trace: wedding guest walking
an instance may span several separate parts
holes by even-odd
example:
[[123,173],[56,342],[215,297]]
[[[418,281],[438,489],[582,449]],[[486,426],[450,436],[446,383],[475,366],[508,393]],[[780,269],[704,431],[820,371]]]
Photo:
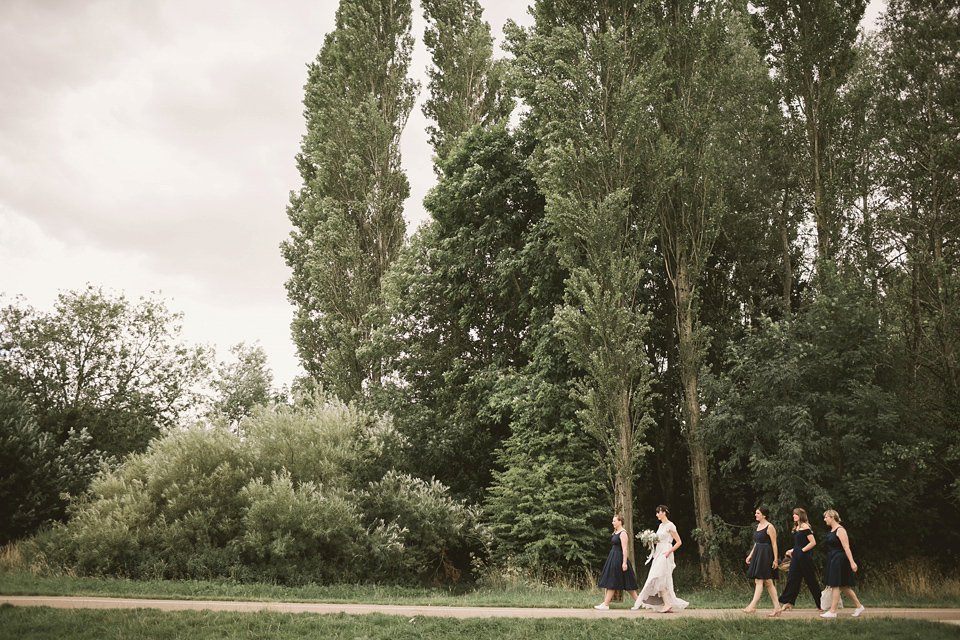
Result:
[[603,610],[609,609],[609,604],[617,590],[629,592],[636,601],[638,597],[637,591],[638,582],[628,555],[628,536],[623,526],[624,522],[622,516],[614,515],[612,521],[614,531],[611,541],[611,548],[601,575],[597,585],[606,589],[604,601],[593,608]]
[[856,584],[855,574],[858,568],[851,551],[848,536],[845,528],[840,525],[840,517],[836,510],[831,509],[824,512],[824,521],[831,531],[826,535],[827,554],[824,583],[832,589],[832,598],[830,609],[826,612],[821,614],[821,618],[836,618],[841,592],[849,598],[856,605],[852,617],[860,617],[865,609],[852,589]]
[[747,577],[755,580],[755,591],[753,599],[749,605],[741,611],[753,614],[762,595],[765,586],[774,605],[774,611],[767,616],[771,617],[781,615],[782,610],[778,603],[773,571],[777,568],[777,561],[778,553],[776,528],[768,522],[769,510],[766,506],[759,506],[754,513],[758,524],[754,533],[754,545],[746,559],[748,566]]
[[801,508],[796,508],[792,511],[794,548],[786,551],[786,555],[791,557],[786,586],[784,592],[780,595],[779,600],[782,609],[791,610],[794,606],[804,580],[812,596],[816,607],[820,610],[820,600],[821,588],[819,584],[810,551],[816,546],[816,541],[805,510]]
[[656,516],[660,522],[657,532],[657,542],[652,554],[652,562],[647,579],[632,609],[636,610],[642,606],[655,610],[659,607],[659,613],[669,613],[686,608],[689,603],[677,597],[674,591],[673,572],[676,565],[673,555],[682,543],[676,527],[669,519],[669,508],[664,505],[658,505],[656,512]]

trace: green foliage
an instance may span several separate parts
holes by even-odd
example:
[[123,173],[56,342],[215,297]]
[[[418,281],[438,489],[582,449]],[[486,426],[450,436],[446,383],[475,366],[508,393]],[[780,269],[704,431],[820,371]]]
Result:
[[[437,159],[441,161],[446,158],[460,136],[476,125],[492,125],[509,116],[513,105],[505,87],[506,65],[501,61],[493,60],[493,43],[489,24],[482,19],[483,10],[478,0],[425,0],[421,3],[428,25],[424,33],[424,44],[431,53],[433,65],[428,70],[430,96],[423,106],[423,113],[437,124],[426,127]],[[436,164],[435,169],[441,173],[441,164]]]
[[213,413],[222,416],[231,424],[237,424],[245,417],[250,415],[254,407],[268,404],[277,394],[272,388],[273,380],[272,372],[267,366],[267,357],[263,347],[259,344],[248,346],[242,342],[229,348],[234,361],[220,363],[211,384],[214,394]]
[[61,494],[79,495],[86,487],[90,478],[107,462],[99,451],[92,450],[89,433],[70,430],[62,443],[57,442],[53,435],[40,429],[35,419],[32,406],[13,388],[0,383],[0,495],[0,545],[30,535],[43,524],[62,516],[64,507]]
[[960,369],[957,365],[960,348],[960,174],[960,77],[957,60],[960,55],[960,24],[956,6],[949,2],[890,1],[877,44],[876,118],[882,129],[882,154],[877,177],[887,206],[879,215],[878,232],[889,239],[895,267],[881,270],[882,301],[890,329],[899,336],[901,361],[898,393],[908,408],[902,426],[917,442],[898,451],[913,481],[932,488],[922,495],[920,510],[931,515],[929,548],[956,550],[958,535],[953,523],[960,515]]
[[[729,351],[730,368],[719,384],[719,401],[710,421],[709,438],[727,457],[721,467],[725,473],[748,473],[759,502],[768,503],[778,521],[787,521],[792,508],[803,507],[814,517],[827,508],[837,508],[861,538],[870,536],[872,549],[862,549],[857,555],[878,554],[886,542],[869,533],[888,519],[890,513],[910,509],[922,489],[904,469],[902,454],[920,443],[901,427],[903,406],[887,386],[890,339],[879,327],[877,313],[861,285],[834,278],[825,281],[819,295],[809,303],[796,320],[769,321]],[[741,505],[744,512],[756,505]],[[891,543],[902,549],[903,541]]]
[[[657,127],[649,112],[657,90],[650,81],[660,70],[658,53],[652,45],[649,5],[614,1],[580,5],[540,2],[534,8],[535,25],[526,30],[510,27],[507,47],[517,57],[515,78],[520,96],[530,108],[524,123],[537,139],[531,169],[546,200],[546,220],[556,241],[558,261],[568,272],[563,303],[555,313],[556,332],[576,370],[580,428],[594,437],[603,467],[607,469],[613,507],[625,517],[628,534],[632,529],[634,471],[645,448],[644,431],[649,424],[651,367],[643,345],[649,321],[644,305],[643,284],[650,258],[652,210],[644,201],[646,166],[650,141]],[[525,461],[524,472],[542,472],[546,468]],[[571,550],[582,559],[582,548]]]
[[160,300],[143,298],[136,303],[89,285],[85,290],[59,293],[53,312],[38,311],[21,300],[0,310],[0,350],[9,354],[0,370],[1,379],[14,386],[35,406],[40,427],[62,441],[70,429],[87,429],[97,449],[118,457],[132,451],[141,451],[163,428],[172,426],[198,401],[193,387],[207,374],[209,356],[203,348],[186,346],[178,341],[181,315],[169,312]]
[[302,400],[298,406],[260,409],[242,423],[240,431],[222,426],[201,426],[173,431],[152,443],[145,453],[129,457],[121,466],[96,478],[88,492],[70,506],[70,521],[38,536],[32,544],[50,562],[84,575],[116,575],[137,578],[229,578],[295,584],[312,582],[397,580],[434,579],[436,567],[446,562],[453,579],[469,566],[468,550],[480,550],[482,533],[474,513],[450,498],[446,488],[436,482],[427,488],[410,478],[389,473],[371,484],[368,492],[351,489],[369,482],[370,470],[392,455],[389,449],[399,442],[388,425],[332,398],[318,394]]
[[504,380],[496,399],[511,414],[510,435],[497,454],[498,469],[484,502],[486,516],[494,535],[491,559],[500,566],[523,567],[535,571],[569,570],[594,564],[604,541],[596,532],[607,524],[612,506],[605,496],[605,461],[598,458],[595,442],[585,433],[575,415],[582,406],[571,391],[580,370],[572,364],[558,335],[551,301],[561,302],[567,272],[558,266],[556,239],[544,221],[530,234],[521,256],[529,271],[536,274],[533,287],[546,303],[530,315],[530,327],[523,341],[523,350],[530,355],[528,364]]
[[327,389],[347,402],[358,397],[365,383],[378,380],[382,371],[373,351],[359,352],[369,341],[375,316],[367,316],[381,304],[381,279],[402,246],[404,231],[402,208],[410,187],[400,165],[400,137],[414,102],[416,84],[407,77],[413,40],[410,34],[412,11],[409,0],[342,0],[336,14],[336,29],[327,35],[316,61],[311,65],[304,100],[307,131],[296,161],[304,186],[292,196],[286,212],[294,228],[281,250],[293,273],[287,284],[288,297],[298,310],[291,329],[304,369]]
[[575,423],[568,418],[564,429],[545,423],[542,431],[528,424],[508,440],[500,458],[506,469],[497,473],[486,502],[495,543],[491,558],[496,563],[555,569],[578,567],[593,567],[597,561],[599,543],[605,542],[598,534],[599,524],[611,511],[603,496],[604,479],[587,442],[575,428]]
[[552,303],[538,284],[556,266],[548,257],[526,249],[528,241],[542,231],[543,202],[525,165],[530,142],[521,134],[513,135],[503,123],[487,127],[476,126],[461,138],[442,164],[443,176],[424,202],[432,217],[419,230],[384,281],[384,313],[374,346],[389,368],[380,387],[371,388],[372,402],[394,413],[397,427],[410,441],[415,454],[409,468],[420,477],[436,477],[460,495],[478,499],[490,481],[495,451],[509,432],[510,408],[498,400],[506,378],[528,360],[521,344],[532,312]]
[[855,44],[859,25],[867,4],[866,0],[806,0],[796,3],[785,0],[762,0],[752,3],[756,41],[760,50],[776,73],[776,81],[792,124],[802,131],[801,143],[787,150],[798,156],[803,166],[803,193],[816,228],[818,257],[822,260],[837,260],[841,247],[844,218],[850,215],[849,198],[845,198],[836,165],[844,150],[838,144],[845,114],[840,101],[857,61]]
[[245,565],[258,580],[283,584],[322,583],[363,580],[361,570],[368,562],[355,562],[353,556],[366,553],[364,539],[370,544],[372,553],[379,554],[385,551],[378,536],[367,535],[358,519],[355,506],[341,491],[331,490],[313,482],[294,483],[289,473],[274,474],[269,480],[257,477],[244,487],[240,495],[247,505],[242,520],[242,534],[237,542]]
[[[490,541],[486,530],[480,526],[480,511],[461,502],[451,501],[447,487],[435,480],[427,481],[391,470],[380,481],[372,482],[358,494],[358,504],[363,514],[375,514],[379,521],[375,529],[376,537],[369,541],[379,566],[397,577],[405,573],[416,574],[435,582],[459,581],[465,567],[469,566],[473,553],[487,547]],[[450,545],[450,541],[461,541],[459,546]]]

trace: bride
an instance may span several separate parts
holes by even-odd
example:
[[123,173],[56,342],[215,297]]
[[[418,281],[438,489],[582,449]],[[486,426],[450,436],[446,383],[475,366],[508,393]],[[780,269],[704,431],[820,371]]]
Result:
[[675,525],[669,519],[669,509],[664,505],[659,505],[655,513],[661,524],[656,532],[658,542],[651,555],[652,562],[648,577],[632,609],[636,610],[641,606],[651,609],[661,608],[659,613],[667,613],[683,609],[689,605],[687,601],[677,598],[674,592],[673,579],[673,571],[675,567],[674,553],[682,544]]

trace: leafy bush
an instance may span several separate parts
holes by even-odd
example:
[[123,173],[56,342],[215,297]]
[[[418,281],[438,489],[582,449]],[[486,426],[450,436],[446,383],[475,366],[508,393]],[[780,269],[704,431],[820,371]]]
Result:
[[61,517],[65,504],[60,494],[79,494],[87,485],[89,481],[109,459],[92,447],[90,434],[85,430],[68,430],[62,442],[58,442],[54,435],[41,429],[35,419],[31,405],[12,387],[0,383],[0,545],[21,538],[37,530],[43,523]]
[[359,504],[368,518],[374,518],[370,526],[380,525],[379,535],[396,541],[401,552],[395,561],[388,556],[380,558],[382,569],[394,572],[395,579],[406,575],[416,575],[421,579],[433,581],[447,580],[456,581],[470,562],[470,552],[485,548],[488,542],[486,529],[479,524],[479,510],[452,500],[448,488],[436,480],[427,481],[391,470],[380,481],[370,483],[368,489],[358,494]]
[[173,432],[153,442],[145,453],[133,455],[114,471],[104,472],[70,508],[70,520],[36,537],[30,546],[34,554],[42,554],[48,562],[83,575],[111,575],[138,578],[223,578],[291,584],[458,578],[469,565],[469,553],[480,548],[484,535],[475,511],[452,499],[446,486],[390,472],[371,481],[371,471],[383,465],[402,444],[388,420],[371,415],[317,393],[294,406],[258,410],[235,430],[223,425],[201,425]]

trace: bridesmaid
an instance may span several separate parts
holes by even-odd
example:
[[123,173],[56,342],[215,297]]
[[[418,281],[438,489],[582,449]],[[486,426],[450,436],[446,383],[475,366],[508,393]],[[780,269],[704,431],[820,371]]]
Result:
[[609,609],[609,604],[617,590],[626,591],[637,601],[638,597],[637,591],[638,585],[637,579],[628,556],[628,541],[627,534],[623,526],[623,517],[619,515],[614,515],[612,521],[614,533],[611,539],[611,548],[600,578],[597,585],[606,589],[605,600],[600,604],[595,606],[594,609],[605,610]]
[[792,557],[785,589],[779,598],[783,610],[791,610],[801,589],[801,584],[804,580],[819,611],[821,590],[812,559],[809,554],[816,543],[805,509],[795,508],[792,515],[794,523],[793,530],[794,548],[786,551],[786,555]]
[[755,590],[754,597],[750,604],[741,611],[748,613],[754,613],[765,586],[771,598],[775,610],[767,617],[779,616],[782,612],[777,599],[776,587],[773,578],[773,572],[777,567],[777,559],[778,555],[776,530],[774,526],[768,522],[769,510],[766,506],[759,506],[755,512],[755,517],[758,523],[754,536],[754,546],[746,559],[748,566],[747,577],[755,579]]
[[830,530],[826,537],[826,543],[828,548],[824,583],[832,589],[832,601],[829,611],[821,614],[821,618],[836,618],[841,591],[852,600],[856,607],[851,617],[860,617],[865,609],[852,589],[856,584],[855,574],[858,568],[853,558],[850,548],[848,535],[844,527],[840,526],[840,518],[838,512],[831,509],[824,512],[824,521]]

